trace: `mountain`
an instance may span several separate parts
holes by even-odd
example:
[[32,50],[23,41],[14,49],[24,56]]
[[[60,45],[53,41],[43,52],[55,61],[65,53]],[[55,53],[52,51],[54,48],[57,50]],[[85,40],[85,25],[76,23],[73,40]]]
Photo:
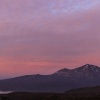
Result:
[[22,91],[27,92],[63,92],[67,90],[78,88],[85,87],[96,86],[100,85],[100,67],[93,65],[89,64],[85,64],[87,65],[84,65],[80,67],[73,69],[69,69],[65,68],[58,71],[50,75],[38,75],[40,74],[34,75],[29,75],[17,77],[8,79],[0,80],[0,91],[17,91],[24,92]]

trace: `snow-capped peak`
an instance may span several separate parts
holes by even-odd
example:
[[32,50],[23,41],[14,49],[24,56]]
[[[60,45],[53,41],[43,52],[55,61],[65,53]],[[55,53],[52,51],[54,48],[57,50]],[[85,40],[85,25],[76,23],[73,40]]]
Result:
[[65,77],[69,76],[68,77],[74,76],[74,75],[79,77],[81,75],[85,76],[90,75],[100,75],[100,67],[93,65],[89,64],[86,64],[82,66],[74,69],[70,69],[64,68],[60,70],[53,74],[55,75],[62,76],[67,76]]

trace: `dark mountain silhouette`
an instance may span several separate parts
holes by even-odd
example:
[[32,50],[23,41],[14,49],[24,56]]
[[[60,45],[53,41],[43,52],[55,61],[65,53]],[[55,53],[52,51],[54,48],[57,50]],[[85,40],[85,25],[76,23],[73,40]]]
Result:
[[36,93],[22,92],[15,92],[7,94],[0,94],[0,100],[100,100],[100,86],[95,86],[97,87],[88,87],[75,89],[69,90],[63,93]]
[[74,89],[69,90],[64,93],[68,94],[85,94],[83,95],[92,94],[100,94],[100,86],[96,86],[94,87],[87,87]]
[[67,90],[78,88],[85,87],[96,86],[100,85],[100,67],[94,65],[86,64],[86,65],[73,69],[67,69],[65,68],[58,71],[50,75],[38,75],[40,74],[34,75],[28,75],[14,78],[8,79],[0,80],[0,91],[16,91],[33,92],[63,92]]

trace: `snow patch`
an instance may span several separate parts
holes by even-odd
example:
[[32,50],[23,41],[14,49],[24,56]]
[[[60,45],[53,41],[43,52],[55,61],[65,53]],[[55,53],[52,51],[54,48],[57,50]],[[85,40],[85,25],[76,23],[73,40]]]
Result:
[[86,67],[87,69],[89,65],[87,63]]

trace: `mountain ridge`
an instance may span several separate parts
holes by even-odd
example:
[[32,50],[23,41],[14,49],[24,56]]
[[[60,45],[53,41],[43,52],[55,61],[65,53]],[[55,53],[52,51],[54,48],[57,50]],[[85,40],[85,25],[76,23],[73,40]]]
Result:
[[39,75],[41,74],[31,75],[20,76],[18,77],[12,78],[1,80],[0,81],[0,91],[20,91],[24,92],[22,91],[29,92],[64,92],[64,91],[76,88],[78,88],[92,86],[96,86],[100,85],[100,67],[94,65],[88,64],[86,64],[82,66],[77,68],[71,69],[64,68],[59,70],[56,72],[52,74],[48,75]]

